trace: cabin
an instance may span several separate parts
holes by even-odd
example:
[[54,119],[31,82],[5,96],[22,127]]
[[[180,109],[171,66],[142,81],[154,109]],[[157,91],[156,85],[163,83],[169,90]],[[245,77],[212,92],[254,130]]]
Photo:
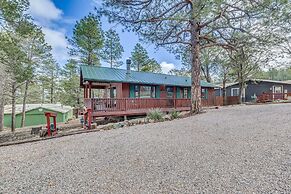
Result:
[[[290,99],[291,91],[291,84],[290,82],[282,81],[266,80],[258,79],[250,79],[246,81],[246,83],[245,88],[242,94],[243,94],[243,101],[248,102],[265,102],[277,100],[286,100]],[[234,97],[235,96],[239,96],[239,85],[238,83],[234,83],[232,84],[228,84],[226,88],[226,95]]]
[[[126,69],[121,69],[102,67],[83,65],[80,70],[80,87],[84,89],[84,95],[85,107],[90,110],[92,117],[121,116],[146,114],[151,108],[159,108],[163,111],[180,110],[190,110],[191,86],[191,78],[187,77],[156,73],[132,71],[129,67]],[[222,101],[220,98],[216,98],[214,89],[216,86],[201,80],[202,106],[214,106],[221,105]]]

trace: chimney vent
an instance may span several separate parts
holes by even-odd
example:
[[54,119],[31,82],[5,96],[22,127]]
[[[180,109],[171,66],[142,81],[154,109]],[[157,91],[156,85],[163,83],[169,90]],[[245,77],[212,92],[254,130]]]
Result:
[[130,67],[131,63],[131,59],[126,59],[127,75],[128,73],[129,75],[131,70]]

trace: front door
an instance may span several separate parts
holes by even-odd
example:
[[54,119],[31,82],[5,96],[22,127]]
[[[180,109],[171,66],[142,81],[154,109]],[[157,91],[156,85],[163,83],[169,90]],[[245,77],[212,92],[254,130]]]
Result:
[[167,100],[168,98],[167,102],[167,106],[170,108],[174,107],[174,99],[173,101],[174,95],[174,88],[170,86],[167,86],[166,88]]

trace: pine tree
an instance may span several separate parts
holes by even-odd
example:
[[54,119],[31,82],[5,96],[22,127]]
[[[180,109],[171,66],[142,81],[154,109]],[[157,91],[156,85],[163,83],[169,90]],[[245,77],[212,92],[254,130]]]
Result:
[[91,65],[100,65],[101,54],[101,50],[103,46],[103,34],[102,30],[100,26],[100,21],[98,17],[90,13],[90,14],[79,21],[77,21],[75,26],[73,30],[73,35],[71,39],[69,39],[69,41],[71,45],[69,55],[78,57],[79,61],[80,62],[84,64]]
[[[136,32],[144,41],[154,43],[158,46],[162,46],[170,50],[174,50],[182,46],[189,46],[191,55],[191,76],[192,80],[191,93],[191,109],[192,113],[198,113],[201,109],[201,87],[200,83],[201,77],[201,69],[200,56],[202,50],[211,47],[221,47],[227,49],[236,49],[229,37],[229,32],[234,30],[238,33],[247,34],[255,36],[259,29],[268,33],[279,28],[275,25],[283,13],[290,18],[290,2],[285,0],[273,1],[262,1],[242,0],[234,1],[212,0],[207,1],[197,0],[173,0],[169,1],[161,0],[142,1],[138,0],[124,1],[104,0],[103,6],[99,12],[108,17],[109,22],[118,22],[128,30]],[[251,31],[248,31],[247,27],[251,27]]]
[[106,63],[110,64],[110,67],[113,68],[119,67],[122,65],[122,61],[120,61],[122,54],[124,51],[124,50],[120,42],[120,40],[119,36],[117,32],[111,29],[106,32],[105,31],[104,47],[102,50],[102,58]]
[[60,82],[60,87],[61,85],[63,96],[62,94],[61,102],[62,104],[69,105],[73,107],[77,107],[80,108],[81,106],[81,102],[82,98],[80,85],[79,70],[78,65],[76,61],[71,59],[68,62],[63,68],[61,72],[62,78]]
[[158,72],[161,72],[161,66],[157,62],[155,59],[150,59],[149,55],[148,57],[148,53],[146,50],[141,44],[137,43],[134,48],[133,52],[130,54],[132,54],[131,59],[132,60],[131,67],[132,68],[137,71]]

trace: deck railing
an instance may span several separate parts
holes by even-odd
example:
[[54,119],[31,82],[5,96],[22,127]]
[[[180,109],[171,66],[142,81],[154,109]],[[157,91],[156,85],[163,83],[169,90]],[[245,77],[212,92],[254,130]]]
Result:
[[257,97],[257,101],[260,102],[267,102],[279,100],[287,100],[291,97],[291,93],[264,93],[262,94]]
[[161,108],[175,108],[190,107],[190,99],[166,99],[144,98],[119,98],[121,99],[113,98],[94,98],[90,99],[85,99],[85,106],[88,108],[92,109],[93,112],[110,111],[126,111],[140,109]]
[[[91,109],[93,113],[94,112],[100,112],[105,111],[103,112],[116,111],[127,111],[141,109],[147,109],[156,108],[169,109],[174,108],[172,109],[190,108],[191,106],[191,100],[189,99],[171,99],[163,98],[159,99],[155,98],[93,98],[91,99],[85,99],[85,106]],[[213,98],[206,99],[202,99],[202,106],[220,106],[224,103],[222,97],[211,97]]]

